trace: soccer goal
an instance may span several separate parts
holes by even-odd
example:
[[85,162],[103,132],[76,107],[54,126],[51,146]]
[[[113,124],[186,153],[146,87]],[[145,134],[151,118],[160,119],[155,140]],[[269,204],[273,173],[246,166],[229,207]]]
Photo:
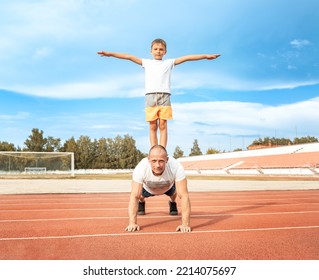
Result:
[[56,175],[69,175],[73,178],[75,174],[74,171],[74,152],[14,152],[0,151],[0,174],[5,175],[23,174],[24,175],[47,175],[51,174]]
[[25,174],[46,174],[46,167],[25,167]]

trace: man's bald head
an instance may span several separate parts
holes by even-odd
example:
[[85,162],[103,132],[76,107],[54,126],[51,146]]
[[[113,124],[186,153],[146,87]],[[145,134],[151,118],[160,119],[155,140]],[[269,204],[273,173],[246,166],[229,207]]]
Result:
[[166,157],[167,155],[167,150],[161,145],[154,145],[149,151],[149,155],[154,154],[152,153],[161,154],[165,154]]

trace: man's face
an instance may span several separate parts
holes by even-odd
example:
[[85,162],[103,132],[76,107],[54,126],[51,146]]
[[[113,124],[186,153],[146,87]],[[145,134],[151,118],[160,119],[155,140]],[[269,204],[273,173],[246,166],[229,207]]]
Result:
[[164,172],[166,164],[168,160],[166,153],[161,150],[153,150],[149,156],[148,159],[151,165],[152,171],[155,176],[159,176]]
[[164,45],[160,43],[154,43],[151,50],[151,54],[152,54],[154,59],[158,60],[162,60],[163,57],[166,53],[166,49]]

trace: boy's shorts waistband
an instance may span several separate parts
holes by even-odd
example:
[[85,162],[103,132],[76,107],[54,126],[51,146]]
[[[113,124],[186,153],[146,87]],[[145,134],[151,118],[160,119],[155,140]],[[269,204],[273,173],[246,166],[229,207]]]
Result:
[[166,94],[171,95],[171,93],[165,92],[153,92],[149,93],[146,93],[146,95],[159,94]]

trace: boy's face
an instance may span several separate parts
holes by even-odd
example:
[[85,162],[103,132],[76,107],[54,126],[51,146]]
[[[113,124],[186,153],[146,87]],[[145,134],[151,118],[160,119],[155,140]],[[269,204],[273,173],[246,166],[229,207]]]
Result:
[[166,53],[166,49],[164,45],[160,43],[154,43],[151,49],[151,54],[152,54],[154,59],[158,60],[162,60],[163,57]]

